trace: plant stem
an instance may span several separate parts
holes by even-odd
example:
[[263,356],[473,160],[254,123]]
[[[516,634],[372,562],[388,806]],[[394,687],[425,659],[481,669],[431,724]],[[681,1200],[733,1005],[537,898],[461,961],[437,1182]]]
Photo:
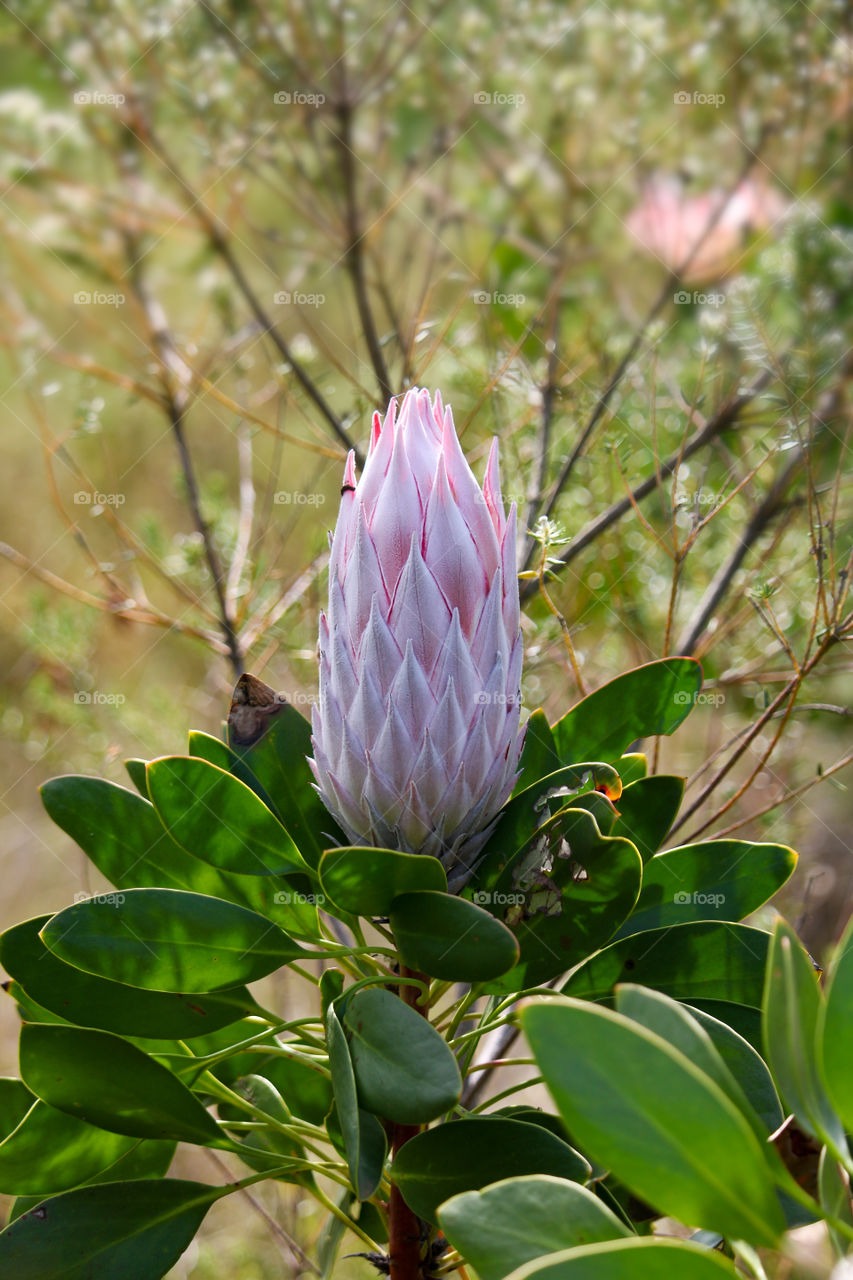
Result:
[[[406,1203],[396,1185],[392,1182],[389,1206],[389,1246],[390,1280],[423,1280],[421,1248],[422,1223]],[[392,1124],[390,1128],[390,1141],[392,1156],[392,1163],[400,1149],[419,1132],[419,1126]],[[428,1013],[427,1007],[418,1003],[422,988],[405,981],[398,989],[399,996],[408,1005],[426,1017]],[[401,964],[399,977],[428,982],[424,975],[408,969]]]

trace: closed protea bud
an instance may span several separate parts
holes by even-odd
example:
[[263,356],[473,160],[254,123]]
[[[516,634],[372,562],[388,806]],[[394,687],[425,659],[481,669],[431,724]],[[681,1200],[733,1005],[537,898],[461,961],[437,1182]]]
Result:
[[405,396],[398,416],[393,399],[383,423],[377,413],[362,478],[356,484],[354,455],[347,458],[341,504],[330,556],[329,609],[320,619],[320,700],[313,710],[314,773],[324,801],[352,842],[436,856],[445,864],[451,889],[463,886],[490,831],[491,824],[515,783],[522,736],[519,728],[522,649],[515,553],[515,507],[505,516],[499,483],[497,441],[493,443],[481,491],[461,451],[450,409],[443,410],[440,396],[413,388]]

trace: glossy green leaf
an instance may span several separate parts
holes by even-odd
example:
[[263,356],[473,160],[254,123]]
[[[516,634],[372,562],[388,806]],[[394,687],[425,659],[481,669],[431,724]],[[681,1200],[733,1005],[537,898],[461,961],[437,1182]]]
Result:
[[635,740],[674,732],[693,708],[695,695],[702,686],[702,672],[700,664],[691,658],[672,657],[648,663],[621,675],[590,694],[568,711],[552,728],[561,761],[567,765],[582,759],[614,761],[627,750]]
[[637,781],[648,777],[648,758],[644,752],[630,752],[620,756],[615,762],[623,785],[623,790]]
[[766,1057],[784,1103],[805,1131],[821,1141],[831,1140],[843,1152],[847,1146],[844,1131],[825,1091],[817,1061],[819,1049],[818,1028],[825,1015],[821,1007],[823,1002],[814,965],[790,927],[780,918],[773,933],[768,958],[763,1010],[763,1023]]
[[220,1141],[221,1131],[199,1100],[168,1069],[125,1040],[106,1032],[54,1025],[23,1024],[20,1041],[21,1076],[30,1089],[51,1106],[113,1133],[156,1139],[174,1139],[203,1144]]
[[683,796],[685,780],[681,777],[661,774],[642,778],[624,786],[618,804],[619,815],[611,833],[632,840],[645,863],[660,848],[677,815]]
[[821,1009],[817,1027],[818,1049],[818,1064],[829,1098],[849,1133],[853,1131],[853,1042],[853,921],[851,919],[838,944],[829,971],[825,1002]]
[[621,1280],[726,1280],[734,1280],[737,1274],[732,1264],[718,1253],[689,1242],[668,1238],[644,1238],[597,1243],[564,1251],[525,1265],[506,1276],[506,1280]]
[[[131,1140],[130,1149],[113,1164],[88,1177],[78,1177],[74,1185],[78,1186],[148,1178],[164,1178],[175,1155],[177,1143],[173,1141],[135,1140]],[[45,1192],[32,1195],[23,1195],[16,1197],[9,1216],[9,1222],[38,1206],[44,1200]],[[92,1129],[103,1137],[113,1141],[125,1140],[104,1131]],[[72,1124],[72,1117],[64,1116],[65,1120]]]
[[104,1130],[37,1100],[15,1129],[0,1143],[0,1193],[8,1195],[53,1195],[86,1182],[93,1176],[114,1165],[137,1144],[133,1138]]
[[618,1014],[585,1001],[551,1000],[527,1006],[522,1015],[522,1025],[540,1070],[573,1138],[627,1187],[662,1213],[758,1246],[774,1246],[785,1227],[765,1153],[749,1124],[715,1083],[683,1055],[658,1036]]
[[38,934],[52,917],[42,916],[13,927],[0,937],[0,963],[34,1000],[52,1012],[77,1025],[93,1027],[123,1035],[157,1039],[191,1039],[240,1020],[257,1006],[245,986],[211,995],[186,995],[176,992],[147,991],[86,973],[62,962],[44,944]]
[[475,983],[498,977],[513,967],[519,958],[519,946],[513,933],[487,911],[467,900],[445,893],[423,891],[401,894],[393,900],[389,913],[390,923],[402,962],[409,967],[437,979]]
[[621,778],[612,766],[595,762],[569,766],[539,779],[525,790],[514,795],[502,809],[495,829],[485,846],[473,876],[466,886],[464,896],[471,898],[475,893],[492,890],[509,868],[528,855],[541,827],[559,811],[569,806],[575,798],[597,789],[614,801],[621,793]]
[[326,1013],[326,1034],[337,1118],[352,1185],[358,1199],[366,1200],[374,1193],[381,1179],[386,1151],[383,1137],[380,1143],[376,1130],[377,1121],[369,1113],[359,1108],[355,1075],[346,1036],[334,1006],[330,1004]]
[[512,1177],[492,1184],[479,1191],[464,1192],[445,1202],[438,1211],[439,1222],[446,1236],[483,1280],[502,1280],[509,1271],[546,1254],[599,1241],[627,1237],[630,1232],[596,1195],[577,1183],[546,1175],[534,1175],[526,1177]]
[[553,734],[544,711],[540,708],[533,711],[526,722],[524,742],[519,764],[519,777],[514,788],[514,794],[521,792],[544,776],[550,775],[561,767]]
[[743,925],[709,921],[691,923],[652,930],[616,941],[578,967],[561,989],[566,995],[593,1000],[607,1000],[617,982],[633,982],[662,991],[676,999],[690,1000],[699,999],[725,1001],[760,1008],[769,938],[766,932]]
[[658,854],[646,862],[641,894],[633,912],[618,936],[697,919],[735,921],[745,918],[770,898],[791,876],[797,861],[796,852],[784,845],[725,839],[682,846]]
[[507,868],[492,890],[476,890],[473,898],[498,917],[516,934],[521,950],[520,961],[514,969],[488,986],[491,991],[515,991],[539,985],[572,967],[605,944],[631,912],[641,886],[642,864],[635,847],[627,840],[602,836],[593,817],[585,809],[565,808],[541,828],[530,853]]
[[[777,1100],[776,1122],[770,1127],[761,1120],[740,1083],[724,1061],[708,1033],[695,1016],[683,1005],[660,992],[630,984],[617,986],[615,1005],[617,1012],[651,1031],[681,1053],[714,1082],[744,1116],[761,1143],[766,1143],[769,1134],[775,1131],[783,1117]],[[767,1071],[767,1081],[773,1094],[772,1082]]]
[[384,987],[363,988],[346,1002],[343,1020],[347,1033],[360,1106],[378,1116],[402,1124],[423,1125],[450,1110],[460,1099],[462,1083],[456,1059],[445,1041],[422,1015]]
[[162,757],[148,764],[147,773],[149,795],[160,820],[175,842],[193,855],[223,871],[247,875],[278,875],[305,869],[306,865],[291,837],[275,816],[249,787],[227,771],[197,757]]
[[[721,1058],[742,1089],[767,1133],[774,1133],[782,1123],[784,1115],[769,1068],[753,1045],[729,1025],[702,1009],[687,1005],[686,1008],[708,1035]],[[737,1006],[726,1006],[727,1011],[733,1010]]]
[[391,1175],[407,1203],[418,1216],[436,1225],[440,1205],[466,1191],[476,1191],[505,1178],[543,1173],[575,1182],[585,1182],[592,1172],[587,1161],[569,1145],[541,1127],[510,1119],[486,1117],[471,1117],[440,1125],[409,1140],[395,1156]]
[[102,779],[73,775],[51,779],[41,787],[41,797],[45,808],[52,820],[77,842],[100,872],[117,888],[156,887],[175,888],[228,897],[227,882],[219,872],[189,854],[174,842],[165,830],[152,805],[135,792]]
[[140,758],[129,758],[124,761],[124,766],[134,786],[144,800],[148,799],[146,771],[148,761]]
[[27,1114],[35,1101],[35,1097],[21,1080],[11,1077],[0,1077],[0,1143],[16,1129]]
[[25,1280],[159,1280],[171,1268],[191,1242],[210,1206],[232,1189],[184,1181],[144,1179],[78,1188],[49,1200],[15,1220],[0,1235],[0,1274]]
[[40,933],[45,944],[59,959],[96,975],[150,990],[189,993],[216,991],[260,978],[302,954],[302,949],[265,917],[220,899],[166,889],[127,890],[118,905],[99,904],[96,898],[77,903],[52,918]]
[[319,868],[320,881],[323,891],[336,906],[354,915],[366,917],[387,916],[394,898],[403,893],[413,891],[447,892],[447,878],[441,863],[436,858],[377,848],[346,846],[327,851],[322,857]]
[[273,718],[263,737],[250,747],[241,747],[231,742],[231,750],[239,763],[231,767],[251,787],[255,778],[273,804],[275,812],[296,844],[307,863],[313,868],[317,868],[323,850],[333,843],[346,843],[345,838],[315,790],[313,777],[306,759],[313,754],[310,722],[291,705],[287,703]]

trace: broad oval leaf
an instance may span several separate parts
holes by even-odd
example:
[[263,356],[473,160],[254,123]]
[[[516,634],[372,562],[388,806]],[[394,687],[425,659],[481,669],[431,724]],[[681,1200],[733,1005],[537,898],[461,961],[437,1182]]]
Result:
[[765,1154],[749,1123],[715,1084],[688,1059],[656,1035],[628,1019],[586,1001],[554,1000],[527,1006],[522,1015],[523,1028],[541,1072],[572,1135],[593,1158],[610,1168],[622,1183],[665,1215],[759,1246],[773,1247],[786,1227]]
[[537,986],[566,971],[605,944],[632,910],[641,885],[642,865],[637,849],[627,840],[602,835],[594,818],[586,810],[566,807],[541,828],[529,853],[507,868],[492,890],[476,890],[473,898],[506,923],[519,940],[521,954],[518,966],[488,986],[491,991],[514,991]]
[[98,898],[77,903],[53,917],[41,931],[42,942],[61,960],[92,974],[150,990],[189,993],[217,991],[257,979],[304,953],[300,947],[265,917],[222,899],[167,889],[126,890],[117,904],[99,904]]
[[409,967],[441,980],[477,983],[498,977],[513,967],[519,959],[519,946],[513,933],[489,912],[469,901],[449,894],[432,891],[402,893],[393,900],[389,913],[390,923],[401,959]]
[[0,1235],[0,1275],[30,1280],[154,1280],[160,1280],[190,1244],[210,1206],[233,1189],[185,1181],[140,1179],[79,1188],[50,1199],[16,1219]]
[[692,658],[672,657],[651,662],[622,674],[587,696],[568,711],[552,728],[561,762],[567,765],[581,759],[617,760],[635,740],[674,732],[693,708],[695,695],[702,686],[702,670],[700,664]]
[[419,1125],[435,1119],[455,1106],[461,1094],[462,1083],[456,1059],[445,1041],[426,1019],[397,996],[381,987],[364,988],[347,1000],[343,1020],[347,1032],[360,1105],[374,1114],[401,1124]]
[[796,852],[784,845],[724,839],[682,846],[657,854],[645,863],[641,893],[633,912],[620,931],[623,936],[666,925],[701,919],[736,921],[743,919],[762,905],[790,878],[797,861]]
[[0,1141],[6,1138],[20,1124],[35,1102],[35,1097],[21,1080],[11,1077],[0,1077]]
[[370,1122],[376,1123],[374,1117],[359,1108],[355,1076],[345,1033],[333,1005],[329,1005],[325,1018],[327,1044],[337,1118],[352,1185],[357,1197],[364,1201],[374,1193],[381,1180],[386,1152],[385,1145],[376,1140],[375,1129]]
[[743,925],[709,921],[691,923],[646,931],[614,942],[579,966],[561,989],[567,995],[597,1001],[609,999],[616,983],[631,982],[657,989],[677,999],[726,1001],[761,1008],[765,968],[770,936],[766,932]]
[[492,1184],[479,1191],[464,1192],[446,1201],[438,1211],[439,1222],[446,1236],[483,1280],[502,1280],[509,1271],[546,1254],[596,1242],[630,1236],[628,1229],[598,1197],[578,1183],[547,1175],[534,1175],[525,1177],[512,1177]]
[[821,1010],[817,1025],[818,1048],[818,1061],[828,1094],[848,1132],[853,1132],[853,1074],[850,1067],[853,1062],[853,920],[851,920],[838,944],[830,969],[825,1002]]
[[[658,851],[676,818],[683,796],[685,781],[683,777],[659,774],[641,778],[624,786],[618,804],[619,815],[610,834],[627,838],[636,846],[644,864]],[[619,760],[620,773],[628,756]]]
[[114,1165],[137,1144],[133,1138],[105,1131],[57,1109],[38,1099],[15,1130],[0,1143],[0,1193],[8,1195],[53,1195],[79,1185]]
[[322,857],[319,868],[320,882],[325,893],[337,907],[354,915],[365,917],[387,916],[394,898],[403,893],[413,891],[447,892],[447,877],[441,864],[436,858],[371,847],[346,846],[329,850]]
[[86,973],[61,961],[44,945],[38,934],[52,917],[42,916],[13,927],[0,937],[0,962],[30,997],[50,1011],[77,1025],[94,1027],[121,1035],[157,1039],[187,1039],[206,1034],[242,1019],[257,1007],[245,986],[212,994],[188,996],[177,992],[147,991]]
[[507,1276],[506,1280],[621,1280],[726,1280],[735,1280],[737,1273],[729,1262],[718,1253],[689,1242],[667,1238],[642,1238],[599,1243],[561,1252],[524,1265]]
[[151,761],[147,767],[147,782],[150,798],[164,826],[176,843],[193,855],[225,872],[248,875],[278,875],[306,869],[306,865],[290,835],[254,791],[229,772],[198,757],[174,756]]
[[546,1174],[576,1182],[585,1182],[592,1172],[588,1162],[568,1144],[540,1126],[511,1119],[484,1116],[455,1120],[424,1132],[406,1142],[394,1159],[391,1176],[411,1209],[422,1218],[437,1225],[439,1208],[444,1202],[463,1192],[478,1190],[502,1178],[536,1174]]
[[105,1032],[60,1025],[26,1024],[22,1028],[20,1040],[21,1075],[30,1090],[51,1106],[112,1133],[148,1138],[181,1140],[199,1144],[220,1143],[222,1132],[200,1101],[167,1068],[124,1039]]
[[[717,1051],[741,1087],[768,1133],[774,1133],[782,1123],[784,1114],[769,1068],[754,1046],[731,1026],[704,1009],[688,1005],[687,1009],[709,1036]],[[726,1010],[733,1010],[738,1007],[729,1005]]]
[[825,1091],[818,1064],[819,1052],[818,1028],[824,1016],[822,1008],[823,1001],[815,966],[788,925],[780,918],[773,933],[767,964],[767,974],[763,1013],[763,1028],[767,1060],[784,1103],[793,1112],[804,1130],[822,1142],[832,1141],[837,1151],[847,1150],[844,1130]]

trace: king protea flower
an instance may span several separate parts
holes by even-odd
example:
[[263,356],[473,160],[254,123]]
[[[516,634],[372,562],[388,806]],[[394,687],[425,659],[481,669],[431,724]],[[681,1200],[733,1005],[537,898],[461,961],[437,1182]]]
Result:
[[451,890],[463,886],[516,779],[522,734],[519,728],[522,651],[515,552],[516,507],[506,517],[500,489],[497,442],[493,443],[481,490],[462,452],[449,408],[443,409],[440,395],[413,388],[405,395],[398,415],[394,399],[383,422],[377,412],[364,472],[356,484],[354,454],[347,458],[339,515],[331,546],[328,613],[320,617],[320,699],[313,709],[313,770],[322,798],[351,842],[438,856],[447,869]]

